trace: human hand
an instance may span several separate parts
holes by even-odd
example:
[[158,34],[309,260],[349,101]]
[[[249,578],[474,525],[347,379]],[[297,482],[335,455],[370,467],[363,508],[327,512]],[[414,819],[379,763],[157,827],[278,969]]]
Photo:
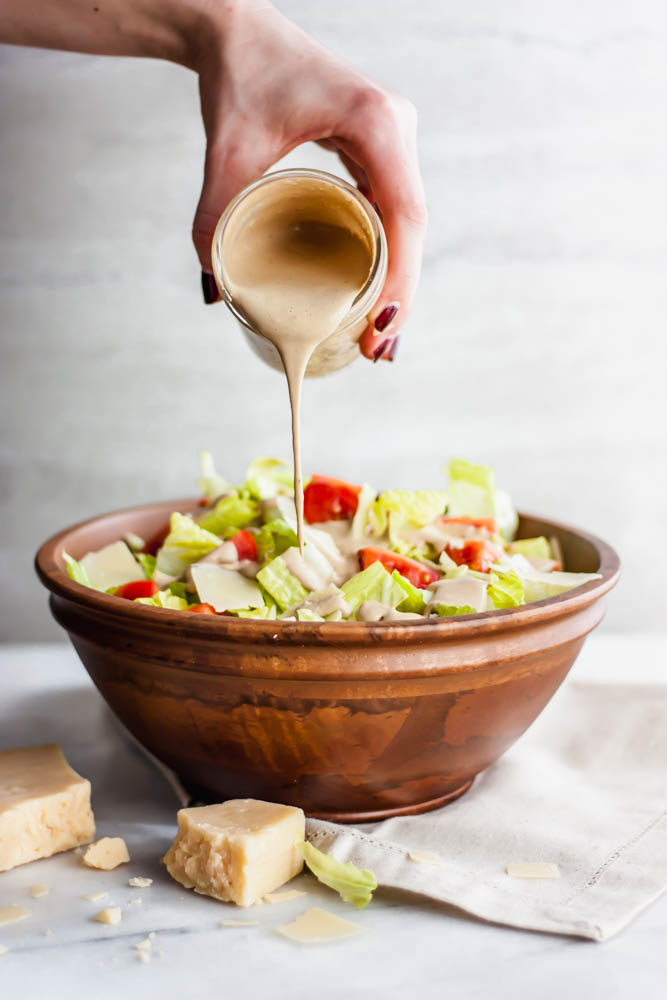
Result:
[[389,264],[386,282],[360,341],[360,350],[369,360],[394,360],[399,326],[404,323],[418,283],[426,225],[426,211],[416,149],[417,114],[411,103],[349,68],[265,2],[235,0],[220,10],[220,23],[197,45],[192,65],[199,75],[201,105],[207,140],[203,187],[193,226],[193,238],[202,267],[202,283],[206,302],[214,302],[218,296],[211,270],[211,244],[217,221],[230,200],[247,184],[261,176],[272,165],[300,144],[313,140],[336,152],[362,191],[380,209],[387,237]]

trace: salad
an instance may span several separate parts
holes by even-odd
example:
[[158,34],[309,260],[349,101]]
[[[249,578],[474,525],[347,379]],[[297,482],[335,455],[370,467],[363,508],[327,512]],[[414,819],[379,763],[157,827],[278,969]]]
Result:
[[162,533],[148,541],[132,533],[78,560],[64,554],[70,578],[86,586],[142,604],[190,613],[295,621],[343,621],[392,622],[442,618],[516,607],[556,595],[600,577],[596,574],[566,572],[556,538],[514,538],[518,519],[509,495],[496,487],[493,469],[454,458],[447,467],[449,482],[447,490],[376,490],[368,484],[358,485],[316,474],[304,485],[305,530],[303,552],[298,545],[292,468],[277,459],[259,458],[249,465],[244,483],[233,487],[217,473],[210,452],[201,453],[200,506],[192,513],[173,512]]

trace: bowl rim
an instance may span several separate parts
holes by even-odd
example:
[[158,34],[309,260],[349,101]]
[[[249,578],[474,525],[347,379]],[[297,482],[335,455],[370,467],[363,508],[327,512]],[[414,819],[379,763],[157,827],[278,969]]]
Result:
[[613,548],[597,536],[569,525],[536,515],[519,512],[520,519],[539,521],[558,531],[568,532],[589,543],[598,554],[600,577],[560,595],[510,609],[498,609],[446,619],[398,622],[295,622],[190,614],[179,611],[142,605],[91,589],[70,579],[63,567],[62,553],[73,535],[94,523],[150,509],[156,512],[163,508],[166,516],[174,510],[196,509],[198,498],[189,497],[116,509],[75,523],[50,536],[38,549],[33,562],[40,581],[52,594],[132,628],[149,625],[156,631],[178,632],[180,636],[206,641],[215,638],[236,642],[252,641],[262,642],[271,641],[303,646],[311,636],[316,642],[340,646],[371,642],[441,641],[449,637],[461,640],[497,632],[518,629],[571,614],[598,600],[615,585],[620,575],[620,559]]

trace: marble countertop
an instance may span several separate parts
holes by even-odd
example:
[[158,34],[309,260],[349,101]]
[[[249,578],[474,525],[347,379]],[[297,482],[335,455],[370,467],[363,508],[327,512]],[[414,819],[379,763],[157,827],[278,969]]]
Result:
[[[482,923],[446,907],[406,894],[378,891],[372,905],[362,912],[352,911],[306,875],[295,881],[308,895],[279,905],[263,905],[244,912],[185,891],[169,879],[159,860],[174,834],[177,800],[167,781],[126,738],[86,676],[73,651],[65,645],[0,646],[3,697],[0,706],[0,747],[55,741],[62,744],[72,765],[91,779],[98,834],[124,836],[133,861],[109,873],[86,869],[73,851],[0,874],[0,906],[16,904],[32,910],[29,919],[0,929],[0,943],[10,949],[0,959],[2,995],[29,998],[126,997],[200,997],[245,995],[288,1000],[352,997],[426,998],[555,998],[585,996],[589,1000],[636,996],[646,1000],[663,996],[666,973],[667,894],[641,914],[625,932],[603,944],[521,931]],[[575,668],[578,677],[627,681],[629,664],[637,683],[666,683],[664,639],[600,633],[590,639]],[[365,925],[369,933],[339,944],[299,947],[277,935],[274,930],[314,904]],[[92,918],[105,905],[120,905],[124,916],[119,927],[106,927]],[[135,944],[154,931],[152,962],[142,965]],[[127,880],[136,874],[154,879],[150,889],[132,889]],[[220,927],[220,919],[256,919],[253,927]],[[32,899],[29,889],[40,882],[51,887],[47,895]],[[109,896],[98,902],[84,900],[85,894],[107,891]]]

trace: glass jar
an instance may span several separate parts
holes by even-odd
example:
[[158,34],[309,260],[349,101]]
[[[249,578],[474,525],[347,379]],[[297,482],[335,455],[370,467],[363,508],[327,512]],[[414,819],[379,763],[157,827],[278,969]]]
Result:
[[[219,220],[213,237],[212,252],[213,273],[222,299],[237,319],[253,351],[273,368],[282,371],[283,367],[279,354],[274,345],[259,333],[235,302],[226,282],[223,249],[225,234],[232,218],[238,219],[237,213],[243,210],[245,200],[257,192],[268,185],[286,184],[286,193],[297,191],[300,180],[321,185],[327,196],[337,199],[339,207],[347,206],[351,226],[359,226],[359,209],[362,210],[372,241],[372,263],[368,278],[339,327],[315,349],[306,369],[306,376],[319,376],[331,373],[348,365],[359,355],[358,340],[368,324],[368,315],[377,301],[386,279],[387,267],[387,248],[385,234],[378,215],[364,196],[354,187],[338,177],[323,171],[307,169],[291,169],[268,174],[246,187],[232,200]],[[352,207],[350,198],[354,199]]]

